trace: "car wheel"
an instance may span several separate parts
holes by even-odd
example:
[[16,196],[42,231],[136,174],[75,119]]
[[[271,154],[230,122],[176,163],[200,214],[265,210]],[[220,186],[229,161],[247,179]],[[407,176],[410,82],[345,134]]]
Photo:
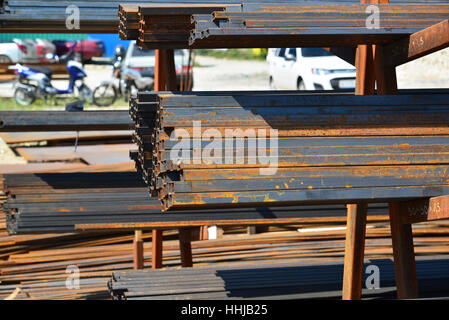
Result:
[[272,77],[270,77],[269,80],[269,85],[271,90],[276,90],[276,88],[274,84],[274,81]]
[[301,80],[298,81],[297,89],[300,90],[306,90],[304,82]]
[[4,55],[0,55],[0,63],[11,63],[12,61],[8,56]]

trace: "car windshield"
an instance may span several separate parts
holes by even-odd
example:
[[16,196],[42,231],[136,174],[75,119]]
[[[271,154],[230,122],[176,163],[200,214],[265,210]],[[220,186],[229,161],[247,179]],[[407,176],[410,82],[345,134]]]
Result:
[[304,57],[309,57],[326,56],[332,56],[333,54],[328,51],[321,48],[302,48],[301,50],[303,58]]

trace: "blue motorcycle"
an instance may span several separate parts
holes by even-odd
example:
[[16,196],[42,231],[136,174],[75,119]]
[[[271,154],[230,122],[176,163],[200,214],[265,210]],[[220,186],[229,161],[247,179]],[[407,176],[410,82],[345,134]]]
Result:
[[92,90],[83,82],[87,76],[82,64],[74,59],[74,52],[75,42],[70,49],[68,53],[60,57],[50,53],[47,57],[48,60],[52,61],[65,63],[69,74],[69,84],[67,89],[61,90],[54,87],[51,82],[52,74],[52,70],[47,67],[39,67],[35,66],[31,67],[25,66],[18,64],[9,68],[16,70],[18,76],[15,85],[14,98],[19,105],[30,105],[38,98],[43,98],[45,99],[52,98],[58,95],[75,95],[79,100],[84,101],[92,102]]

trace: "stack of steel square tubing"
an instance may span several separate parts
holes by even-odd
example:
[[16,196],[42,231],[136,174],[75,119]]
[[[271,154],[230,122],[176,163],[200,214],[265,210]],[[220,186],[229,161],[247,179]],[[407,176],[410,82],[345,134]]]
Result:
[[[342,282],[343,265],[339,263],[326,262],[318,265],[307,262],[302,259],[295,262],[262,260],[256,262],[226,266],[221,265],[213,266],[200,266],[193,268],[134,271],[122,271],[114,272],[108,284],[110,294],[114,300],[191,300],[228,299],[301,299],[324,298],[339,299]],[[447,299],[448,292],[449,274],[447,270],[449,263],[449,258],[442,256],[428,256],[417,259],[416,266],[420,280],[421,298],[427,298],[438,297],[438,299]],[[380,284],[379,288],[363,290],[363,297],[373,299],[394,299],[395,288],[394,275],[394,265],[390,259],[371,259],[365,264],[364,269],[370,265],[376,265],[381,271]],[[364,274],[365,281],[370,274]]]
[[129,118],[127,110],[115,110],[111,111],[85,111],[81,112],[61,111],[0,111],[0,132],[29,132],[62,131],[117,130],[129,130],[134,128],[134,124]]
[[137,3],[140,1],[127,0],[77,1],[79,0],[71,1],[55,0],[51,1],[29,0],[25,1],[19,0],[6,0],[1,1],[0,12],[0,32],[29,32],[33,33],[37,32],[74,33],[86,32],[93,33],[116,33],[118,24],[117,13],[117,9],[120,3],[125,4]]
[[[344,94],[262,93],[229,92],[155,93],[141,92],[131,103],[131,113],[136,123],[135,139],[140,149],[132,154],[150,188],[151,193],[160,199],[165,210],[174,209],[289,205],[329,201],[348,203],[361,200],[382,201],[438,196],[449,192],[447,159],[449,140],[448,122],[449,94],[443,93],[407,93],[396,95],[357,96]],[[266,155],[276,150],[276,163],[261,163],[256,154],[261,144],[266,147]],[[208,149],[211,163],[200,158],[212,143],[223,149]],[[181,149],[180,144],[181,133],[187,136]],[[242,163],[236,160],[239,154],[245,156]],[[271,141],[275,129],[278,138]],[[263,130],[267,135],[258,135]]]
[[[329,222],[336,217],[344,217],[346,213],[344,205],[330,205],[275,208],[256,208],[189,211],[162,213],[160,202],[154,198],[149,198],[145,185],[136,172],[96,172],[92,173],[51,173],[29,174],[4,174],[0,176],[2,183],[2,191],[7,197],[1,208],[6,217],[6,226],[9,234],[65,233],[78,231],[76,226],[96,226],[99,230],[102,226],[138,224],[149,224],[163,228],[167,226],[172,227],[177,224],[181,225],[185,222],[201,225],[220,222],[229,225],[239,223],[257,224],[264,221],[273,225],[299,223],[308,219],[322,219]],[[374,204],[368,209],[373,219],[385,220],[387,209],[386,204]]]
[[[196,46],[198,41],[211,45],[212,38],[221,37],[224,31],[230,39],[236,36],[241,39],[251,38],[262,29],[282,35],[286,26],[283,22],[279,26],[279,12],[284,17],[283,7],[290,7],[289,14],[294,14],[298,7],[307,8],[333,5],[340,6],[353,5],[358,2],[354,0],[327,0],[318,2],[313,0],[284,0],[277,2],[270,0],[208,0],[172,0],[169,5],[164,1],[153,0],[144,2],[136,0],[70,1],[58,0],[49,1],[30,0],[5,0],[0,2],[0,32],[50,32],[77,33],[81,32],[98,33],[116,33],[120,28],[123,38],[131,40],[141,36],[139,29],[143,28],[142,40],[150,38],[141,44],[160,49],[162,44],[168,47],[189,45],[189,41]],[[418,25],[431,25],[433,20],[444,14],[446,9],[442,6],[431,12],[420,11],[423,6],[418,0],[394,0],[390,11],[385,11],[381,5],[381,12],[386,14],[386,25],[380,28],[387,29],[393,34],[404,33]],[[318,21],[320,26],[341,27],[345,28],[349,25],[345,22],[333,26],[331,15],[320,14],[320,16],[294,16],[303,19],[302,24],[307,33],[313,33]],[[388,20],[387,14],[394,13],[396,9],[404,9],[407,4],[411,19],[417,21],[417,25],[410,21]],[[354,15],[347,18],[358,23],[362,22],[360,14],[366,14],[355,7]],[[445,2],[440,0],[426,0],[424,5],[430,3],[436,6]],[[135,12],[141,6],[146,15],[138,15],[140,11]],[[242,19],[239,14],[243,12],[252,13]],[[117,17],[117,8],[122,4],[119,17]],[[260,13],[267,15],[269,19],[257,15]],[[158,46],[153,42],[162,39]],[[286,28],[296,28],[290,23]],[[259,24],[263,20],[271,23]],[[79,24],[74,21],[78,16]],[[248,25],[244,24],[248,17]],[[228,12],[235,15],[227,16]],[[297,27],[295,32],[301,32]],[[249,40],[245,45],[251,45]],[[160,22],[161,29],[157,30]],[[217,18],[213,16],[217,11]],[[123,23],[119,25],[119,18]],[[430,17],[428,21],[423,21]]]
[[[73,1],[59,0],[46,1],[36,0],[4,0],[0,2],[0,32],[28,32],[32,33],[39,32],[72,33],[88,32],[91,33],[117,33],[118,24],[117,9],[121,3],[128,9],[143,2],[140,0],[109,0],[93,1],[77,0]],[[240,4],[240,0],[172,0],[171,3],[182,4],[188,3],[193,4],[208,4],[213,3],[236,4]],[[146,4],[152,4],[163,3],[166,1],[158,0],[146,0]],[[269,2],[265,0],[248,0],[244,2]],[[129,24],[125,24],[127,27],[135,29],[135,25]],[[283,0],[283,2],[295,2],[295,0]],[[349,0],[339,0],[339,2],[346,2]],[[74,21],[79,18],[79,24]]]
[[275,2],[254,3],[250,2],[213,4],[180,4],[175,1],[167,4],[142,4],[121,7],[119,12],[120,24],[120,33],[123,39],[136,40],[138,45],[144,49],[209,48],[295,47],[320,46],[346,47],[362,44],[387,44],[447,19],[449,15],[449,4],[442,1],[422,4],[415,1],[394,1],[390,4],[378,4],[382,22],[371,29],[367,27],[367,5],[362,5],[355,1],[326,1],[318,3],[309,1]]

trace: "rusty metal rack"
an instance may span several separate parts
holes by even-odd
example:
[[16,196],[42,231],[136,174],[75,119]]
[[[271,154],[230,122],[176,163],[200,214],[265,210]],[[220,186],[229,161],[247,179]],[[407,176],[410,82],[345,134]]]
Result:
[[[421,142],[439,136],[438,111],[432,109],[442,107],[437,94],[427,96],[421,106],[417,106],[420,94],[398,97],[395,67],[449,46],[448,4],[444,2],[423,3],[409,2],[391,3],[387,0],[362,0],[360,4],[326,4],[322,6],[300,3],[287,5],[243,3],[241,7],[231,6],[206,14],[190,14],[190,26],[187,20],[181,23],[171,32],[167,26],[183,15],[182,9],[167,16],[161,30],[150,21],[170,9],[170,5],[138,5],[139,26],[137,44],[146,49],[156,49],[156,91],[173,90],[173,48],[290,47],[324,47],[357,67],[355,96],[276,97],[224,96],[183,96],[175,94],[161,94],[152,101],[136,100],[131,106],[131,115],[137,124],[135,140],[139,143],[139,151],[131,154],[147,180],[166,208],[213,207],[234,206],[238,207],[280,204],[285,205],[315,202],[347,203],[346,253],[343,274],[343,299],[359,299],[361,295],[366,222],[367,202],[388,200],[398,298],[417,298],[418,290],[411,223],[449,218],[449,199],[445,182],[412,187],[404,185],[409,177],[412,184],[423,180],[410,173],[422,165],[439,176],[437,167],[446,163],[436,144],[418,145],[407,153],[400,139],[418,138]],[[289,157],[286,153],[280,157],[280,171],[290,167],[302,173],[278,178],[270,187],[280,187],[281,179],[292,178],[300,182],[307,167],[322,174],[326,166],[341,173],[334,181],[326,175],[322,191],[309,180],[310,190],[298,185],[299,189],[265,192],[256,187],[265,188],[259,179],[260,173],[249,172],[254,168],[244,167],[244,180],[233,171],[235,167],[216,165],[171,163],[166,156],[171,147],[168,139],[176,128],[190,128],[194,120],[204,121],[204,128],[245,127],[272,127],[295,132],[293,140],[287,133],[280,138],[286,150],[298,144],[298,152]],[[386,15],[379,29],[365,28],[366,4],[376,4]],[[374,152],[367,152],[368,145],[356,144],[356,131],[367,139],[393,140],[382,146],[370,141]],[[348,148],[345,152],[318,152],[329,137],[337,137],[337,148]],[[361,165],[363,173],[353,176],[354,172],[343,173],[347,164],[354,169]],[[374,159],[388,154],[392,146],[398,152],[376,163]],[[314,103],[319,104],[326,114],[322,118],[319,110],[314,110]],[[398,185],[377,183],[382,178],[391,182],[396,179]],[[202,179],[189,179],[202,169]],[[405,175],[394,170],[407,167]],[[222,182],[217,180],[227,180],[234,174],[235,181]],[[348,161],[336,161],[340,154]],[[304,144],[315,139],[318,145]],[[309,122],[297,123],[306,116]],[[312,152],[313,156],[295,159]],[[176,193],[186,195],[176,200]],[[394,171],[385,174],[386,167]],[[336,183],[337,188],[325,188]],[[302,104],[310,106],[301,111]],[[270,110],[270,102],[277,107]],[[370,168],[374,170],[371,174],[365,171]],[[153,169],[145,176],[147,168]],[[338,126],[339,121],[347,126]],[[343,156],[350,149],[350,155]]]
[[[77,188],[73,181],[56,191],[38,177],[37,186],[12,191],[6,207],[11,230],[62,226],[78,231],[136,230],[134,244],[134,268],[144,268],[143,230],[152,230],[152,267],[162,267],[162,229],[178,228],[182,266],[192,266],[192,250],[193,228],[208,225],[263,225],[300,222],[302,209],[292,206],[321,204],[315,209],[306,206],[302,212],[312,216],[330,209],[343,213],[342,205],[347,204],[347,221],[344,265],[329,273],[340,278],[343,271],[343,299],[361,299],[368,202],[389,202],[388,207],[395,263],[394,268],[398,298],[416,298],[418,294],[417,275],[428,281],[415,257],[411,224],[449,218],[449,187],[447,183],[447,130],[448,92],[417,92],[398,95],[395,67],[449,46],[449,4],[440,2],[418,3],[414,1],[361,0],[363,4],[377,4],[385,14],[384,25],[375,30],[365,28],[366,6],[344,1],[331,1],[318,5],[308,1],[273,2],[194,1],[195,5],[176,0],[169,4],[141,4],[133,1],[75,2],[81,9],[81,32],[116,32],[118,26],[122,38],[135,39],[142,48],[156,48],[155,91],[174,91],[176,87],[173,48],[288,47],[304,46],[324,47],[358,67],[355,94],[239,93],[217,93],[180,94],[171,92],[141,93],[131,103],[130,114],[135,124],[135,141],[140,149],[131,153],[156,199],[149,199],[140,180],[135,195],[115,192],[114,183],[106,188]],[[173,147],[169,138],[176,128],[189,129],[195,120],[203,121],[202,128],[236,128],[279,129],[280,174],[272,179],[260,178],[259,167],[209,166],[202,164],[190,166],[172,162],[169,153]],[[1,32],[15,32],[35,30],[51,32],[67,32],[65,8],[61,2],[21,1],[8,0],[0,12]],[[132,273],[127,284],[119,273],[110,284],[114,297],[167,297],[167,291],[153,289],[156,282],[136,272],[137,280],[144,280],[137,286]],[[177,292],[178,298],[197,289],[198,299],[213,292],[226,297],[226,283],[207,271],[205,275],[211,285],[184,282],[188,291]],[[106,208],[117,198],[127,213],[138,213],[130,223],[114,220],[124,212],[105,216],[95,208],[97,196],[107,199]],[[288,292],[288,282],[303,287],[305,279],[299,275],[288,278],[283,269],[267,288],[280,285]],[[62,200],[70,212],[81,213],[80,202],[92,216],[67,214],[65,221],[56,207],[60,207]],[[434,276],[439,267],[434,260],[425,268],[434,278],[432,285],[443,283],[441,275]],[[232,281],[232,290],[246,290],[247,281]],[[202,279],[201,270],[180,270]],[[385,204],[373,204],[369,207],[384,213]],[[192,210],[161,212],[160,208]],[[49,10],[50,14],[37,15],[38,10]],[[117,17],[118,2],[123,4]]]

